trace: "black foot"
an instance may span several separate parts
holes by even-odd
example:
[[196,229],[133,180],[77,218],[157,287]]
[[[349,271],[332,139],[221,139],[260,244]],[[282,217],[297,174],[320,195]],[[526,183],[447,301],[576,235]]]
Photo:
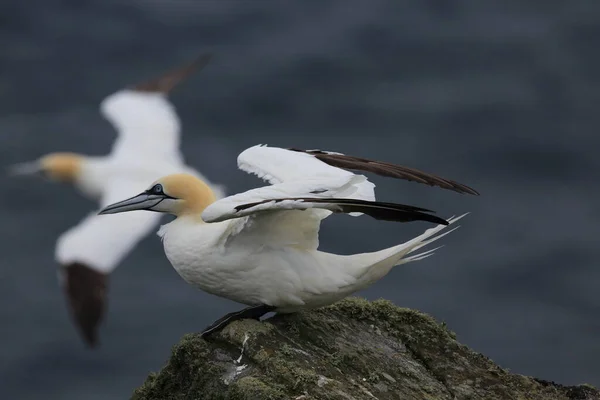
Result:
[[275,310],[276,307],[267,305],[260,305],[256,306],[251,306],[243,309],[239,311],[230,313],[219,319],[202,331],[201,336],[205,337],[209,335],[222,329],[230,323],[236,320],[243,319],[254,319],[258,320],[265,314]]

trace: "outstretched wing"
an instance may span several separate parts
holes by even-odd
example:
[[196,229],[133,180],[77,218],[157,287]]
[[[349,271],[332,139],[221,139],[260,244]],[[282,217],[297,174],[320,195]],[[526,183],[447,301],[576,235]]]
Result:
[[426,213],[433,211],[412,206],[395,203],[359,200],[339,198],[323,198],[298,197],[294,198],[286,198],[268,199],[250,203],[237,205],[234,209],[234,214],[228,214],[232,218],[253,214],[260,211],[276,210],[281,209],[307,210],[315,208],[327,210],[336,213],[359,213],[368,215],[375,219],[382,220],[399,222],[422,221],[426,221],[439,224],[445,224],[446,220]]
[[340,176],[344,173],[349,174],[349,170],[369,172],[382,176],[406,180],[439,187],[461,193],[480,195],[475,189],[463,184],[412,168],[384,162],[346,155],[340,153],[318,150],[302,150],[294,148],[287,149],[258,145],[249,148],[238,155],[238,165],[240,169],[253,174],[273,184],[293,180],[303,179],[309,176]]
[[[160,220],[161,213],[135,212],[102,216],[95,211],[86,216],[81,222],[62,234],[57,240],[55,257],[60,266],[59,275],[72,317],[82,336],[88,345],[94,347],[98,342],[98,329],[104,316],[109,275],[138,243],[142,239],[156,228]],[[127,196],[133,190],[143,190],[147,182],[115,177],[110,183],[101,200],[101,208]]]
[[340,168],[370,172],[383,176],[406,180],[439,187],[461,193],[465,193],[475,195],[480,195],[477,191],[463,184],[412,168],[374,160],[346,155],[339,153],[317,150],[304,150],[289,148],[290,151],[303,153],[311,156],[331,166]]
[[348,177],[317,178],[286,182],[252,190],[219,200],[207,207],[202,214],[203,221],[214,222],[245,217],[240,221],[231,236],[243,236],[281,245],[294,246],[311,249],[318,248],[318,232],[321,220],[332,213],[347,213],[353,215],[365,214],[377,219],[401,222],[416,221],[420,220],[441,224],[447,223],[444,219],[431,215],[429,210],[412,206],[361,199],[356,194],[365,189],[367,181],[364,176],[350,174]]
[[250,236],[259,232],[262,237],[268,236],[278,243],[291,244],[311,248],[318,248],[318,233],[321,220],[333,212],[348,213],[353,216],[366,214],[378,219],[406,222],[419,220],[443,224],[445,220],[431,215],[425,210],[409,206],[375,201],[374,186],[364,175],[356,175],[346,169],[369,171],[385,176],[411,180],[469,193],[477,192],[461,184],[408,168],[349,156],[338,153],[310,150],[286,149],[257,145],[247,149],[238,155],[238,167],[267,181],[273,185],[225,198],[208,207],[203,214],[203,219],[208,222],[248,216],[247,220],[239,223],[235,231],[237,235],[246,233]]
[[179,148],[180,140],[180,120],[174,107],[166,96],[177,84],[181,82],[194,72],[207,65],[212,56],[205,54],[182,67],[170,71],[159,77],[117,92],[109,96],[102,101],[100,108],[102,115],[114,126],[118,134],[111,153],[113,157],[125,159],[131,161],[160,157],[168,160],[181,161],[181,156]]
[[[96,210],[89,214],[78,224],[62,234],[57,241],[55,256],[56,260],[62,265],[76,262],[87,265],[96,270],[105,273],[110,273],[129,252],[134,248],[136,244],[153,230],[160,221],[161,213],[136,212],[108,215],[98,215]],[[132,192],[143,190],[147,184],[146,180],[133,180],[126,177],[112,179],[103,195],[100,205],[100,209],[127,196]]]
[[[244,150],[238,157],[238,168],[248,173],[253,174],[272,184],[277,184],[287,182],[306,182],[321,181],[325,182],[329,179],[336,179],[349,180],[355,178],[353,187],[353,192],[349,193],[353,198],[367,200],[375,200],[374,187],[376,186],[363,176],[326,164],[308,154],[275,147],[269,147],[261,145],[257,145]],[[318,187],[314,190],[335,189],[331,187]]]

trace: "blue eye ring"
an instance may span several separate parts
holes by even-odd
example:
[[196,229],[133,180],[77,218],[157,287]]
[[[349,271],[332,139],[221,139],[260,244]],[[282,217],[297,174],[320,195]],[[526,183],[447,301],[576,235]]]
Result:
[[151,190],[153,194],[163,194],[163,188],[161,184],[157,184],[153,186]]

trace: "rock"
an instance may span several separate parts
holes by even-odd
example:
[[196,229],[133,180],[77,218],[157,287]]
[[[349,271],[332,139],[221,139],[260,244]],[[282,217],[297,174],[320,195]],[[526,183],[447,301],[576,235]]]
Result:
[[294,314],[276,316],[265,321],[243,320],[232,323],[220,333],[205,341],[197,334],[188,334],[176,345],[166,366],[157,374],[151,374],[143,385],[135,391],[132,398],[136,400],[287,399],[303,400],[322,399],[359,400],[386,399],[447,400],[508,399],[538,400],[600,399],[600,391],[587,385],[569,387],[511,373],[499,367],[486,357],[457,342],[453,332],[423,313],[398,307],[387,301],[380,300],[373,302],[351,298],[328,307]]

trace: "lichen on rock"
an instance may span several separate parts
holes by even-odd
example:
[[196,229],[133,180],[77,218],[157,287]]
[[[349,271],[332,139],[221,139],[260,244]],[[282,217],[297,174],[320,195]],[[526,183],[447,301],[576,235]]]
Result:
[[197,334],[188,334],[176,345],[166,366],[157,374],[151,374],[143,385],[134,392],[132,400],[293,399],[298,400],[329,399],[334,400],[413,399],[422,400],[453,399],[511,399],[534,400],[600,399],[600,391],[587,385],[569,387],[510,373],[494,364],[491,360],[456,341],[456,335],[443,324],[420,312],[395,306],[391,302],[382,300],[371,302],[356,298],[350,298],[328,307],[287,315],[278,315],[265,321],[244,320],[233,323],[206,341]]

